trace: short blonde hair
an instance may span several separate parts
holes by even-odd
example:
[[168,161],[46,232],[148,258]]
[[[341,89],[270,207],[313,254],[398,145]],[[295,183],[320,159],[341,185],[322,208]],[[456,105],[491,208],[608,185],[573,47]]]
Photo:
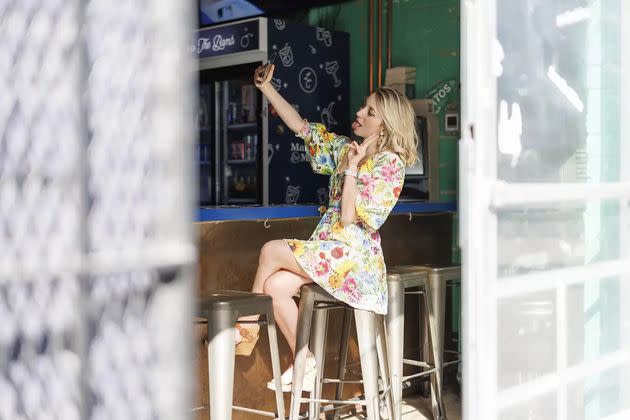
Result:
[[383,120],[384,132],[384,136],[382,141],[377,148],[379,152],[386,151],[390,151],[398,155],[407,166],[413,166],[418,159],[418,137],[416,129],[416,116],[412,105],[406,96],[391,87],[381,86],[374,92],[377,108]]

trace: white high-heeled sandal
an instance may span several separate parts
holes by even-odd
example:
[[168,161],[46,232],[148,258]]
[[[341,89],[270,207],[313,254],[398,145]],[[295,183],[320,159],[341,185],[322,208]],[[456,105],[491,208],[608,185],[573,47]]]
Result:
[[[303,381],[303,392],[313,392],[317,372],[315,358],[312,356],[307,357],[305,371]],[[281,380],[282,392],[291,392],[293,373],[293,364],[281,375]],[[267,388],[275,391],[275,385],[273,379],[267,383]]]

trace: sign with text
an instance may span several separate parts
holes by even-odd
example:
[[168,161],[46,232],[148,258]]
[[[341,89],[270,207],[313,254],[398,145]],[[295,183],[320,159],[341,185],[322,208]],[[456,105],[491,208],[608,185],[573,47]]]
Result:
[[434,110],[434,114],[439,114],[446,105],[451,99],[451,95],[455,93],[458,88],[458,84],[456,80],[452,79],[454,80],[449,80],[438,83],[435,87],[431,89],[427,95],[427,98],[431,98],[433,100]]
[[192,50],[197,53],[199,58],[210,57],[214,57],[223,55],[259,49],[259,19],[235,24],[199,30],[196,34],[196,38]]

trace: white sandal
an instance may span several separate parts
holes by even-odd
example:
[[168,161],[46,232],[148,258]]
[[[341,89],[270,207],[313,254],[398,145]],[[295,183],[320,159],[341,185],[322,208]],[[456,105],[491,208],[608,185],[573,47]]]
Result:
[[[307,357],[305,371],[303,381],[303,392],[313,392],[317,372],[315,358],[312,356]],[[280,379],[281,382],[282,392],[291,392],[293,373],[293,365],[291,365],[282,375]],[[268,389],[275,391],[275,385],[273,379],[266,384]]]

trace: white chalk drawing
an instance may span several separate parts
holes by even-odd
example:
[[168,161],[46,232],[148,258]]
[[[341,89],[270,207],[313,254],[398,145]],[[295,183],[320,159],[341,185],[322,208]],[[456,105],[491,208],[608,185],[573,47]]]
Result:
[[298,78],[300,87],[305,93],[312,93],[316,89],[317,85],[317,76],[314,70],[310,67],[305,67],[300,70]]
[[333,43],[331,33],[330,31],[320,27],[316,27],[316,37],[318,41],[321,41],[328,47],[332,46]]
[[247,33],[242,36],[240,40],[240,44],[242,48],[247,48],[249,45],[250,41],[254,36],[253,34],[249,33]]
[[277,47],[274,43],[272,46],[272,50],[277,50]]
[[339,71],[339,65],[337,60],[336,60],[329,62],[325,62],[325,69],[326,73],[333,76],[334,80],[334,86],[337,87],[341,86],[342,82],[341,81],[338,77],[337,74],[338,69]]
[[291,104],[299,114],[300,108],[298,104],[297,104]]
[[328,197],[328,189],[325,187],[319,187],[321,188],[317,189],[317,193],[319,204],[322,205],[326,204]]
[[280,56],[282,64],[286,67],[291,67],[294,63],[294,59],[292,50],[291,46],[287,43],[285,43],[284,47],[279,50],[278,52]]
[[270,82],[273,87],[277,90],[279,91],[282,87],[283,85],[281,79],[272,77],[271,81]]
[[312,55],[315,55],[317,53],[317,49],[313,46],[310,43],[309,45],[310,51]]
[[299,198],[300,192],[300,186],[296,186],[288,185],[287,188],[286,193],[285,200],[287,204],[296,204]]
[[288,83],[284,82],[283,85],[284,88],[286,89],[288,87]]
[[279,151],[281,145],[277,144],[275,146],[271,144],[268,144],[267,150],[268,152],[268,159],[267,163],[268,165],[271,161],[275,153],[275,151]]
[[341,101],[342,100],[342,96],[340,95],[337,96],[338,101]]
[[297,164],[308,161],[308,157],[306,153],[306,149],[304,143],[296,142],[292,142],[290,145],[290,156],[289,160],[291,164]]
[[338,124],[336,120],[334,118],[332,114],[332,110],[335,103],[335,101],[331,101],[327,107],[323,109],[322,110],[320,115],[321,119],[325,126],[329,127],[333,125],[337,125]]
[[274,19],[274,23],[275,27],[279,30],[284,30],[286,27],[286,21],[283,19]]
[[268,144],[267,150],[268,152],[268,157],[267,164],[270,164],[272,159],[274,155],[274,148],[272,144]]

